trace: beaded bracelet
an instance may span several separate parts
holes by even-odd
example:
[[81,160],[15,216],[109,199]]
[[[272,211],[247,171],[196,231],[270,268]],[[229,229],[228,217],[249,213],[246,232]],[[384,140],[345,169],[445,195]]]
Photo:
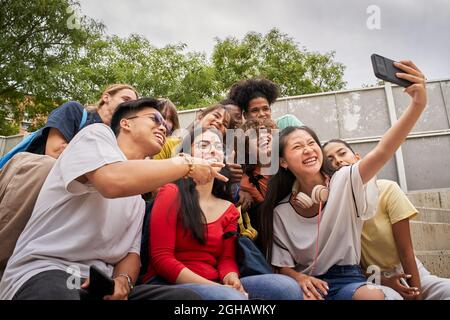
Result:
[[179,153],[179,156],[183,158],[185,161],[187,165],[188,163],[189,168],[188,172],[186,174],[183,178],[185,179],[189,178],[192,173],[194,172],[195,168],[194,162],[192,157],[190,155],[183,153]]

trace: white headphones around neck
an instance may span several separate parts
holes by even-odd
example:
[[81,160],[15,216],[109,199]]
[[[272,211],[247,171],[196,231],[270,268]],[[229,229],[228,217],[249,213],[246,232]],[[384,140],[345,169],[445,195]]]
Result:
[[[296,199],[299,201],[301,208],[306,209],[311,208],[314,204],[318,204],[321,202],[325,202],[328,200],[329,192],[329,187],[322,185],[317,185],[313,188],[311,193],[311,197],[304,193],[299,191],[300,187],[298,181],[295,181],[292,190],[292,194],[296,195]],[[328,181],[327,184],[328,186]]]

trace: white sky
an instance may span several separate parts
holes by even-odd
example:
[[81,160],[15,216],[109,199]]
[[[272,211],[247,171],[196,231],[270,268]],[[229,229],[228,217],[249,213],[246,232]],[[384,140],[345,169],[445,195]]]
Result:
[[[264,33],[275,27],[292,37],[301,45],[309,50],[324,53],[331,50],[336,50],[336,60],[347,65],[344,78],[348,83],[347,88],[359,88],[363,83],[373,84],[376,80],[373,74],[370,59],[371,53],[379,53],[395,60],[406,58],[413,60],[430,80],[435,79],[450,78],[450,0],[310,0],[158,0],[80,0],[82,13],[105,23],[108,33],[123,36],[135,33],[145,36],[153,45],[160,46],[182,42],[188,44],[188,50],[211,53],[216,37],[222,39],[228,36],[242,37],[249,31]],[[366,11],[370,5],[377,5],[380,9],[381,30],[368,30],[366,23],[370,15]]]

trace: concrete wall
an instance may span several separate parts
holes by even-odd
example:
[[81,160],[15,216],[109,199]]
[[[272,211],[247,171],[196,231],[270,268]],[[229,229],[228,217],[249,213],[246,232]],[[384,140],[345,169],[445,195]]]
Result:
[[[307,125],[314,128],[323,142],[333,138],[339,138],[347,140],[355,149],[363,155],[372,149],[386,131],[398,118],[402,114],[409,102],[409,96],[402,92],[402,88],[387,83],[385,86],[284,98],[279,99],[272,107],[273,119],[288,113],[294,114]],[[405,191],[441,188],[450,188],[450,79],[436,81],[427,82],[428,99],[428,106],[405,143],[377,176],[397,181]],[[180,117],[183,126],[187,125],[195,118],[196,110],[181,112]]]
[[24,136],[22,135],[15,135],[6,137],[4,136],[0,136],[0,157],[7,153],[10,150],[23,139]]

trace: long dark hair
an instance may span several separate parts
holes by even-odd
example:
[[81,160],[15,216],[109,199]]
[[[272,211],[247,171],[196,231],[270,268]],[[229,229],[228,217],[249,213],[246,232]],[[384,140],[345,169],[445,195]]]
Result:
[[[200,206],[199,201],[199,195],[194,180],[190,178],[186,179],[182,178],[175,182],[179,191],[179,201],[180,209],[178,217],[181,221],[182,225],[186,232],[191,232],[192,236],[201,244],[205,244],[205,240],[207,236],[206,219],[205,215]],[[232,202],[232,198],[230,184],[217,179],[215,179],[213,183],[212,194],[217,198]],[[185,137],[178,152],[192,153],[191,149],[185,150],[182,147],[191,146],[197,136],[207,131],[211,131],[218,135],[222,139],[221,135],[217,130],[204,128],[201,130],[191,130],[189,135]],[[224,167],[220,172],[223,176],[230,177],[229,171]]]
[[324,149],[328,144],[333,143],[338,143],[342,144],[346,147],[354,154],[355,154],[355,152],[349,143],[341,139],[332,139],[326,142],[322,145],[322,149]]
[[[271,261],[272,256],[273,234],[273,213],[276,206],[286,197],[291,193],[293,185],[296,179],[293,173],[287,168],[280,167],[277,173],[270,178],[268,185],[268,191],[262,205],[261,216],[261,221],[260,232],[262,248],[266,255],[269,262]],[[290,126],[281,131],[279,142],[279,156],[280,158],[285,156],[285,150],[289,136],[295,131],[300,130],[307,132],[315,141],[320,146],[323,155],[323,151],[317,134],[310,128],[306,126]],[[326,163],[327,161],[324,156],[321,171],[324,174],[329,175],[328,165]]]
[[170,99],[159,99],[160,103],[162,107],[161,111],[160,111],[162,115],[166,120],[170,120],[173,124],[172,132],[173,131],[180,129],[180,124],[176,106],[174,104]]

